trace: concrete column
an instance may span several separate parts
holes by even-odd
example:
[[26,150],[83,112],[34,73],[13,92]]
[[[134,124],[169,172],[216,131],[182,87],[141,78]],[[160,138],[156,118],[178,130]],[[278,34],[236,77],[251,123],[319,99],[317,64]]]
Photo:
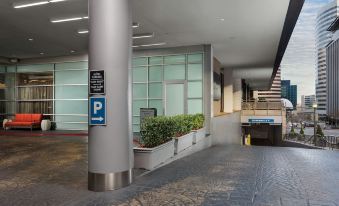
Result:
[[224,112],[227,113],[233,113],[233,70],[231,69],[224,69]]
[[239,111],[241,110],[242,94],[242,81],[239,77],[239,79],[233,79],[233,110],[235,111]]
[[90,30],[89,45],[89,66],[90,70],[105,70],[106,98],[107,103],[106,112],[107,117],[106,126],[92,126],[89,130],[88,155],[88,190],[99,191],[114,190],[125,186],[131,183],[132,179],[131,169],[133,165],[132,136],[131,129],[131,118],[129,118],[131,110],[131,89],[129,85],[129,71],[131,66],[132,44],[132,24],[130,2],[129,0],[89,0],[89,26]]

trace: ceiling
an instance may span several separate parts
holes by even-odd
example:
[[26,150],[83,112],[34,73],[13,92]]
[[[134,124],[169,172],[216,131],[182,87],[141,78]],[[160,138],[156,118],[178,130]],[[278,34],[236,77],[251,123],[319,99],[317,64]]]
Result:
[[[267,87],[271,78],[276,59],[290,0],[281,0],[277,1],[267,0],[131,0],[133,9],[133,21],[140,23],[140,27],[133,30],[135,34],[154,32],[155,38],[134,40],[134,44],[144,44],[166,42],[166,45],[156,47],[171,47],[189,45],[212,44],[215,55],[225,68],[240,69],[237,76],[243,74],[248,77],[248,82],[258,88]],[[64,23],[52,24],[49,19],[54,18],[81,16],[87,16],[88,6],[87,0],[72,0],[33,7],[14,9],[13,4],[24,0],[0,0],[0,53],[0,57],[14,58],[35,58],[43,56],[58,56],[69,55],[72,49],[76,53],[87,53],[88,41],[88,35],[77,33],[78,29],[88,29],[88,20],[84,20]],[[252,75],[259,67],[261,75],[257,78]],[[34,41],[28,41],[31,37]]]

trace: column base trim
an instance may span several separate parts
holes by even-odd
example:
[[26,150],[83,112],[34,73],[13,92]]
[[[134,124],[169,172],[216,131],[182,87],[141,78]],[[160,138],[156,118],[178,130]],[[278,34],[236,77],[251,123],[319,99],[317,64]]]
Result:
[[88,190],[96,192],[101,192],[114,190],[119,189],[123,187],[125,187],[132,183],[132,169],[129,169],[131,170],[121,172],[113,173],[108,173],[104,174],[88,172]]

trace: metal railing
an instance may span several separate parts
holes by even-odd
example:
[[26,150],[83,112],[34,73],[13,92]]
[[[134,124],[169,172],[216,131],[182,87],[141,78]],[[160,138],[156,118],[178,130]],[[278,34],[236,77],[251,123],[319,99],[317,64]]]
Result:
[[247,102],[242,102],[242,115],[261,115],[266,116],[264,115],[271,116],[282,116],[285,109],[283,106],[282,102],[259,101],[258,101],[245,101]]
[[324,148],[335,149],[339,149],[339,137],[338,137],[331,135],[325,136],[315,135],[317,136],[311,135],[302,135],[295,133],[288,133],[290,134],[286,134],[284,138],[287,140],[292,140],[297,142],[314,146]]

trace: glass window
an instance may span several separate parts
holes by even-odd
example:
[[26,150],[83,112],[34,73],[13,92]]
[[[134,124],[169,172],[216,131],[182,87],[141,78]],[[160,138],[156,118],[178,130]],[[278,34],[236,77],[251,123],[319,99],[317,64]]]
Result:
[[147,78],[148,74],[147,71],[147,67],[136,67],[138,68],[133,68],[133,82],[147,82]]
[[21,101],[17,103],[17,112],[20,113],[36,113],[45,114],[49,114],[53,113],[53,101]]
[[139,124],[140,122],[140,117],[133,117],[132,119],[132,123],[135,124]]
[[162,81],[162,66],[153,66],[149,68],[149,81]]
[[16,71],[16,66],[7,66],[7,73],[15,73]]
[[202,82],[200,81],[198,82],[188,82],[188,98],[202,98]]
[[203,54],[199,53],[201,54],[189,54],[188,57],[188,63],[202,63],[203,61]]
[[0,72],[4,72],[2,73],[6,72],[6,66],[4,66],[0,65]]
[[164,76],[165,80],[185,80],[185,65],[166,65],[164,69]]
[[140,125],[138,124],[133,124],[133,132],[139,132],[140,130]]
[[147,98],[147,84],[133,84],[133,98]]
[[88,114],[88,100],[56,100],[55,103],[55,113],[58,114]]
[[55,83],[56,85],[69,84],[88,84],[88,70],[81,70],[75,71],[77,70],[72,70],[66,71],[67,70],[63,71],[55,72]]
[[149,108],[156,108],[157,110],[157,115],[159,116],[163,115],[163,104],[162,100],[149,100]]
[[186,55],[174,55],[170,56],[165,56],[164,60],[165,62],[165,64],[185,64],[186,62]]
[[82,61],[84,62],[70,62],[55,64],[55,67],[56,71],[63,70],[88,70],[88,62],[86,61]]
[[88,99],[88,89],[87,85],[60,85],[55,87],[55,98],[58,99]]
[[133,103],[133,116],[140,116],[140,108],[147,108],[147,100],[134,100]]
[[162,65],[163,63],[163,57],[162,56],[158,56],[156,57],[150,57],[149,62],[150,60],[150,65]]
[[203,103],[202,99],[189,99],[187,103],[188,105],[188,114],[204,113],[203,112]]
[[53,71],[54,69],[54,64],[41,64],[37,65],[25,65],[17,66],[17,71],[18,73],[31,72],[40,72]]
[[203,78],[203,71],[202,67],[203,68],[202,64],[188,64],[188,80],[202,80]]
[[133,58],[132,62],[132,66],[135,67],[148,65],[148,58],[146,57],[143,57],[139,58]]
[[149,98],[162,98],[162,92],[163,88],[162,87],[162,83],[150,83],[149,86]]

